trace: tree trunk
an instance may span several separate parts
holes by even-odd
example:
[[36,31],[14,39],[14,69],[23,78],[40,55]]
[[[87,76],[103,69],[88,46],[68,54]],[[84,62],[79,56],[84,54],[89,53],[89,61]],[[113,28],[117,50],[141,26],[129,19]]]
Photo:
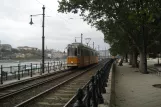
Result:
[[137,67],[137,53],[135,52],[133,52],[132,59],[132,67]]
[[127,64],[128,62],[128,54],[125,55],[126,61]]
[[158,55],[158,66],[159,64],[159,53]]
[[147,73],[147,68],[146,67],[148,66],[144,64],[146,63],[145,60],[145,53],[142,51],[140,51],[140,59],[139,68],[140,72],[145,73]]
[[129,65],[132,65],[132,58],[133,60],[132,56],[133,58],[132,54],[129,54],[129,59],[130,59],[129,61]]

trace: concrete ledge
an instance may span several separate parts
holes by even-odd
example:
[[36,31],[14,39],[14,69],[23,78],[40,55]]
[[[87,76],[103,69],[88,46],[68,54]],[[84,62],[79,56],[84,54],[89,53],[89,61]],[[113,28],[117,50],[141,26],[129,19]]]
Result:
[[104,100],[104,104],[99,104],[98,107],[115,107],[115,69],[116,63],[114,62],[111,67],[108,81],[106,89],[106,93],[104,94],[102,94]]

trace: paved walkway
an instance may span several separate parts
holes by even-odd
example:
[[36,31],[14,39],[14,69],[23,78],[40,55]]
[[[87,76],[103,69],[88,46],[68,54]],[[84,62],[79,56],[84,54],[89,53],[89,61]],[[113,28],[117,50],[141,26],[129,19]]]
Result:
[[138,69],[132,68],[128,64],[124,63],[123,66],[116,66],[116,75],[115,82],[116,100],[116,107],[161,107],[161,88],[156,88],[151,85],[157,84],[161,84],[161,76],[158,76],[154,74],[143,74],[139,72],[135,72],[139,70]]

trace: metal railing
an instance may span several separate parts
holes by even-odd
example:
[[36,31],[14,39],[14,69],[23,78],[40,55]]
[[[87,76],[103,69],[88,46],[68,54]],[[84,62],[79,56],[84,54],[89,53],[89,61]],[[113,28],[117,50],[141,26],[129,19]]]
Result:
[[[7,66],[9,67],[3,66],[1,64],[0,69],[0,84],[3,84],[3,82],[9,80],[13,80],[17,79],[20,80],[21,78],[28,77],[33,77],[33,75],[42,75],[42,65],[41,63],[37,64],[30,63],[30,64],[21,65],[19,64],[16,66]],[[44,67],[45,71],[44,73],[50,73],[50,71],[54,71],[52,72],[59,70],[59,71],[63,69],[66,69],[67,65],[65,61],[53,61],[55,62],[50,62],[44,63]]]
[[[102,93],[106,93],[106,89],[105,88],[107,85],[109,74],[111,66],[114,60],[112,59],[106,63],[100,70],[98,70],[95,76],[92,76],[91,80],[88,82],[84,88],[78,90],[75,100],[76,100],[72,106],[75,107],[98,107],[98,104],[100,104],[104,103],[103,96],[102,98]],[[70,103],[68,106],[68,104],[64,107],[68,107],[70,104],[70,107],[71,107]]]

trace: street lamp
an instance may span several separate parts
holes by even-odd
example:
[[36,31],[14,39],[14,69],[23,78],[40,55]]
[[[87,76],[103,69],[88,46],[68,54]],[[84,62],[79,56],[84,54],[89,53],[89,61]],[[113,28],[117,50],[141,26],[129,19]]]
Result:
[[43,4],[42,11],[43,9],[43,14],[30,15],[31,17],[30,24],[29,22],[30,25],[34,24],[32,20],[32,16],[37,16],[42,15],[43,16],[42,27],[42,73],[44,73],[44,43],[45,45],[44,40],[45,38],[44,33],[44,29],[45,15],[45,6]]

